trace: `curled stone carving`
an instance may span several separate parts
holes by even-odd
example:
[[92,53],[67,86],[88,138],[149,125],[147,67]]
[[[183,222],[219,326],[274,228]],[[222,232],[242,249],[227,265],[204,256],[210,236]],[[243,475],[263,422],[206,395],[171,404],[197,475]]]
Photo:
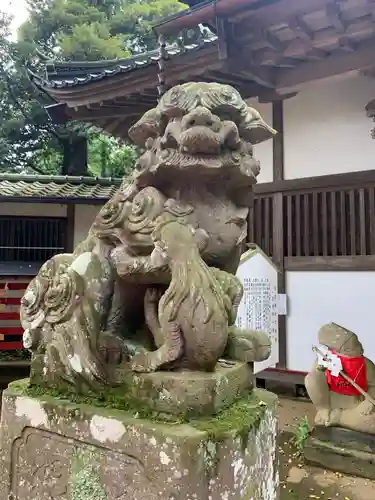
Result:
[[164,95],[155,109],[149,111],[130,129],[129,136],[145,151],[138,160],[131,178],[125,180],[116,194],[99,212],[86,239],[70,254],[57,255],[45,264],[29,286],[22,301],[21,314],[25,344],[33,353],[31,382],[52,385],[69,384],[78,390],[118,383],[117,372],[152,371],[161,369],[213,371],[219,359],[223,356],[240,361],[249,362],[265,359],[269,353],[269,345],[264,335],[238,329],[234,325],[237,309],[242,296],[242,286],[235,276],[246,238],[248,211],[252,204],[252,189],[260,168],[252,146],[273,136],[276,132],[265,123],[257,111],[247,105],[236,90],[226,84],[188,83],[173,88]]
[[100,265],[95,257],[90,252],[85,252],[75,259],[72,255],[58,255],[49,260],[42,268],[39,275],[31,282],[25,295],[22,299],[21,320],[25,330],[24,337],[35,354],[33,370],[40,370],[39,375],[51,380],[60,379],[75,385],[85,383],[90,386],[107,383],[108,378],[98,345],[100,329],[100,313],[95,304],[95,297],[90,290],[95,291],[95,282],[100,276]]

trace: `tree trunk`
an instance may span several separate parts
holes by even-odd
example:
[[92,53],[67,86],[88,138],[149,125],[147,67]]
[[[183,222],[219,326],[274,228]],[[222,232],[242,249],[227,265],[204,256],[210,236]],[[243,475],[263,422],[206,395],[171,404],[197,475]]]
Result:
[[62,175],[79,176],[88,176],[88,160],[87,137],[75,137],[73,138],[69,137],[63,140],[63,158]]

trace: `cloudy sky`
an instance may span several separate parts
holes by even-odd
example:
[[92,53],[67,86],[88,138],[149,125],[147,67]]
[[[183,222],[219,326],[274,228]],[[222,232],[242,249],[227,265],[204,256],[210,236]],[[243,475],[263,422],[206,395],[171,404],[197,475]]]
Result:
[[10,13],[14,18],[12,27],[15,32],[19,26],[25,21],[27,17],[27,13],[26,4],[25,0],[1,0],[1,4],[5,3],[0,8]]

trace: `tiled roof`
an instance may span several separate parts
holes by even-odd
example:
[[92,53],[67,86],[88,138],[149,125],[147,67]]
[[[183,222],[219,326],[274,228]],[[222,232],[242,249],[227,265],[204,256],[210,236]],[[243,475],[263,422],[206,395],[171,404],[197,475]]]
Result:
[[0,200],[4,201],[18,199],[26,199],[36,201],[65,202],[63,201],[96,203],[104,203],[115,193],[121,183],[121,179],[62,176],[40,176],[9,174],[0,174]]
[[[60,88],[73,87],[90,83],[116,76],[122,73],[126,73],[149,66],[156,65],[160,58],[159,49],[148,52],[129,58],[109,61],[87,62],[67,62],[63,63],[53,62],[47,63],[47,81],[30,72],[31,78],[35,81],[37,85],[41,85],[46,88]],[[217,36],[210,34],[204,34],[197,40],[188,45],[179,46],[175,45],[166,48],[169,59],[200,50],[217,41]]]

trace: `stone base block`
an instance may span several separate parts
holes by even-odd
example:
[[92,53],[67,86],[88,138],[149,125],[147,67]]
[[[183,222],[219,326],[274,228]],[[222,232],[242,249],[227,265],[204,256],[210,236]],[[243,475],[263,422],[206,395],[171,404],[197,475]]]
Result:
[[[218,363],[214,372],[209,373],[192,371],[172,371],[134,374],[127,364],[118,368],[115,376],[118,386],[110,391],[112,395],[122,395],[126,397],[122,408],[116,405],[118,409],[124,409],[128,406],[136,406],[140,411],[164,413],[185,418],[196,417],[202,415],[213,415],[247,393],[253,388],[254,376],[251,364],[247,363],[223,360]],[[33,357],[31,369],[31,381],[34,386],[46,386],[46,382],[42,377],[44,362],[43,356],[38,355]],[[63,392],[64,388],[60,380],[56,387]],[[81,387],[82,392],[89,394],[89,387]],[[108,388],[104,387],[103,392],[104,398],[108,393]],[[51,387],[51,383],[48,384],[47,390]]]
[[28,388],[28,381],[21,381],[10,385],[3,395],[0,452],[0,499],[14,500],[184,500],[279,500],[277,445],[277,397],[269,392],[257,390],[215,416],[195,419],[184,423],[155,421],[151,418],[137,418],[137,414],[97,406],[93,400],[89,404],[73,402],[47,395],[37,395]]
[[253,388],[253,374],[251,366],[246,363],[233,362],[229,364],[218,364],[214,372],[210,373],[189,371],[179,372],[161,372],[138,374],[131,374],[131,381],[126,381],[134,399],[153,411],[188,417],[194,417],[202,415],[214,415],[223,408],[227,407],[240,397],[248,393]]
[[375,436],[336,427],[323,427],[317,426],[308,439],[305,445],[304,454],[307,462],[335,471],[375,480]]

